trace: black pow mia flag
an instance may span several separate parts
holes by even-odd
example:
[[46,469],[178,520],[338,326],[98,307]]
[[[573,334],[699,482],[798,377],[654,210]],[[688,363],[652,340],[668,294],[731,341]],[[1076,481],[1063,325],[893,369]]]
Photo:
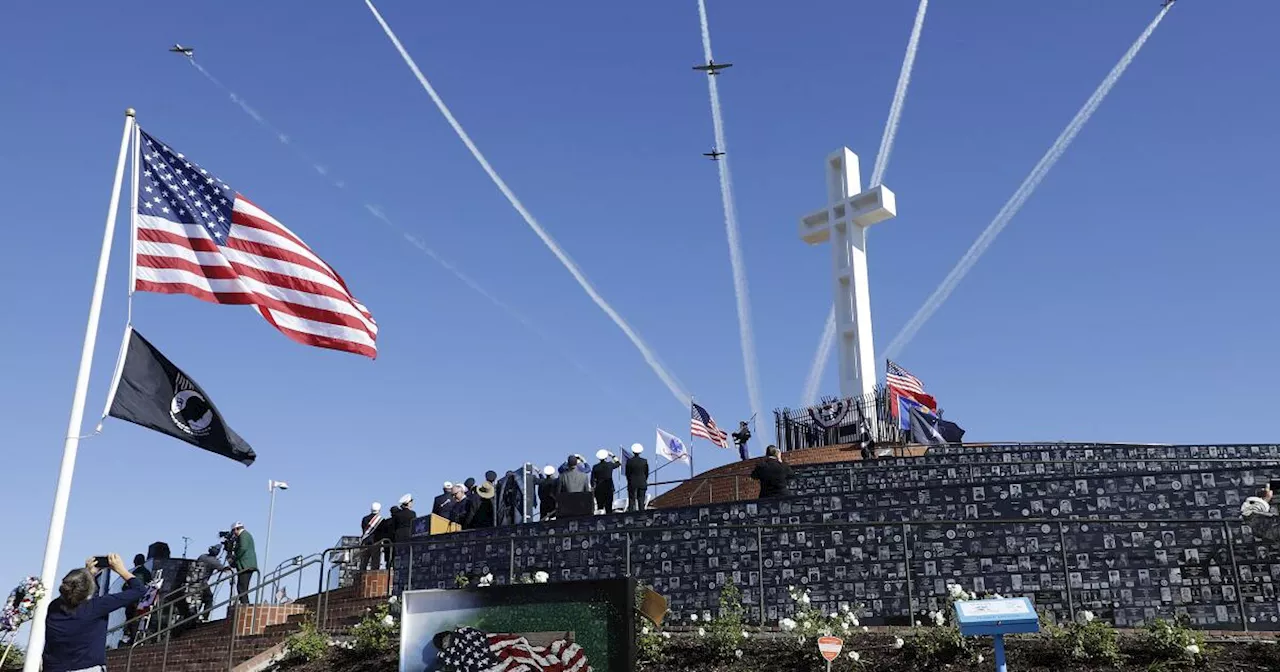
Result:
[[255,461],[256,455],[250,446],[228,426],[206,393],[191,379],[137,332],[131,329],[123,366],[109,410],[109,415],[176,438],[213,453],[224,456],[249,466]]

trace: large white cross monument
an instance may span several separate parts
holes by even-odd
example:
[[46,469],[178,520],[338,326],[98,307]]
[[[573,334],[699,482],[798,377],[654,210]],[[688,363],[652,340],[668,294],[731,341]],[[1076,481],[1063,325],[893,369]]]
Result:
[[896,216],[896,200],[893,192],[880,185],[862,193],[858,156],[845,146],[828,156],[826,165],[828,207],[801,218],[800,237],[809,244],[831,243],[833,263],[834,312],[839,351],[839,385],[842,398],[860,398],[875,391],[876,375],[866,253],[866,228]]

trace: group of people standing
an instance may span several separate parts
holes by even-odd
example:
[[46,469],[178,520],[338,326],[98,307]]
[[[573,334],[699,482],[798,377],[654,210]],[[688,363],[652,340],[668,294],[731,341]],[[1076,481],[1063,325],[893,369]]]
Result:
[[650,471],[648,462],[642,455],[644,447],[638,443],[632,445],[630,458],[622,459],[603,448],[596,453],[596,465],[588,465],[584,457],[576,454],[570,456],[559,468],[548,464],[535,482],[539,501],[540,519],[546,521],[558,516],[600,514],[612,513],[616,494],[613,471],[622,468],[627,491],[628,511],[643,510],[647,505],[647,490]]

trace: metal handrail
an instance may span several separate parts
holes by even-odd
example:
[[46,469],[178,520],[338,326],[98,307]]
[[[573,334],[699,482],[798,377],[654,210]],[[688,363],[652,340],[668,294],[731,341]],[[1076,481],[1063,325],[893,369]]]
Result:
[[[165,627],[154,633],[149,633],[131,643],[129,650],[129,656],[126,663],[126,672],[131,668],[132,656],[134,649],[146,642],[165,636],[165,657],[167,661],[168,646],[171,639],[170,633],[176,629],[197,620],[201,617],[211,613],[217,609],[237,602],[242,597],[240,593],[233,591],[225,601],[210,605],[180,621],[170,623]],[[230,642],[228,657],[228,669],[231,669],[234,658],[234,646],[237,635],[234,621],[231,625]],[[299,573],[313,565],[322,563],[320,559],[315,559],[298,566],[276,578],[277,580],[295,573]],[[253,592],[252,587],[243,594],[249,594]],[[169,605],[171,617],[173,604]],[[260,580],[258,588],[262,587]],[[320,578],[323,579],[323,571]]]
[[[185,584],[164,595],[157,598],[154,607],[146,613],[127,620],[123,623],[107,631],[108,635],[122,630],[131,624],[143,621],[149,618],[163,606],[172,603],[172,598],[180,594],[185,594],[188,586]],[[237,575],[232,569],[230,574],[211,583],[207,584],[210,590],[215,592],[222,583],[235,579]]]

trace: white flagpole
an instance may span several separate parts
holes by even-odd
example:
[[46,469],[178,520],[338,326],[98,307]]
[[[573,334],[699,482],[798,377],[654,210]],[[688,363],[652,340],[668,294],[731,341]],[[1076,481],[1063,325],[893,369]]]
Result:
[[[68,426],[41,575],[41,579],[45,586],[56,586],[56,577],[81,429],[111,249],[126,161],[135,123],[135,111],[131,108],[126,111],[126,117],[107,215],[96,276]],[[31,626],[23,672],[40,672],[45,641],[45,619],[49,603],[53,596],[49,594],[38,603]]]

